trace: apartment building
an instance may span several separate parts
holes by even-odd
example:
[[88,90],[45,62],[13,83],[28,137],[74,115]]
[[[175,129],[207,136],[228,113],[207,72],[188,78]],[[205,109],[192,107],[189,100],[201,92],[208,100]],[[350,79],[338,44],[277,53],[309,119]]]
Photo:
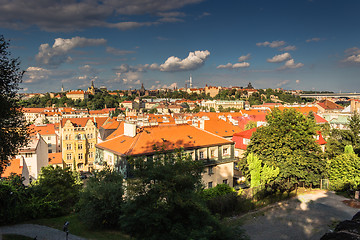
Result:
[[98,117],[100,118],[74,118],[62,119],[60,126],[62,151],[62,158],[64,162],[65,166],[77,171],[93,171],[93,164],[95,156],[95,144],[97,143],[99,128],[106,120],[107,118]]
[[170,152],[182,148],[185,154],[190,155],[193,160],[199,160],[204,162],[205,168],[202,178],[205,187],[214,187],[218,184],[226,183],[233,187],[235,180],[241,176],[236,175],[235,166],[236,159],[234,155],[234,143],[231,141],[193,126],[186,124],[170,124],[137,128],[136,124],[124,123],[124,133],[120,135],[96,145],[96,155],[95,164],[101,166],[106,165],[122,173],[125,177],[129,177],[128,172],[129,164],[128,159],[131,157],[138,157],[146,159],[152,159],[156,153],[153,146],[156,146]]

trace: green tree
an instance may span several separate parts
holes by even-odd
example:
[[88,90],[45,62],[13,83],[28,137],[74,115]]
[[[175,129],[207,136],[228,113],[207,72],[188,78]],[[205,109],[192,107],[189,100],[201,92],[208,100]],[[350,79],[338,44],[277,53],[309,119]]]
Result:
[[329,178],[331,187],[335,190],[341,191],[344,190],[358,188],[360,181],[360,159],[355,153],[351,145],[347,145],[343,154],[339,155],[331,160],[330,165],[330,174]]
[[246,155],[253,153],[257,155],[266,165],[270,167],[279,168],[280,172],[275,181],[276,185],[282,190],[286,190],[290,191],[299,181],[303,181],[307,185],[318,185],[321,178],[325,173],[326,169],[326,163],[319,145],[315,142],[316,130],[315,122],[294,109],[286,109],[283,111],[275,109],[266,117],[269,125],[259,128],[253,135],[250,144],[248,145]]
[[255,187],[264,186],[268,184],[278,176],[279,172],[279,168],[274,168],[273,166],[269,166],[266,164],[262,164],[262,160],[259,159],[255,154],[251,153],[247,155],[247,162],[251,180],[250,187]]
[[79,207],[79,214],[81,218],[88,226],[100,228],[102,227],[109,228],[114,228],[118,226],[120,217],[122,213],[122,200],[124,192],[123,187],[123,176],[119,173],[106,168],[99,172],[94,172],[94,176],[90,177],[84,189],[80,194]]
[[230,239],[233,232],[229,231],[225,231],[224,227],[220,224],[218,219],[211,215],[199,193],[202,187],[201,181],[202,165],[201,161],[193,161],[190,156],[186,157],[180,152],[174,154],[161,152],[152,160],[148,159],[147,162],[140,158],[134,159],[130,162],[134,167],[132,171],[134,178],[128,181],[128,197],[127,202],[124,208],[124,214],[121,218],[122,225],[122,229],[137,239]]
[[0,109],[0,174],[2,173],[6,164],[8,163],[8,159],[16,154],[19,148],[27,144],[28,138],[27,124],[24,117],[19,104],[19,100],[16,94],[19,88],[19,85],[22,81],[23,74],[24,72],[20,70],[20,63],[18,59],[11,58],[8,50],[9,44],[1,34],[0,36]]
[[245,129],[243,130],[247,130],[257,127],[257,122],[253,121],[249,121],[245,126]]
[[39,177],[34,184],[32,188],[34,196],[40,197],[58,204],[59,208],[58,211],[58,215],[69,213],[74,207],[75,203],[77,203],[81,186],[81,182],[77,173],[71,171],[67,168],[63,169],[59,167],[48,166],[42,168]]

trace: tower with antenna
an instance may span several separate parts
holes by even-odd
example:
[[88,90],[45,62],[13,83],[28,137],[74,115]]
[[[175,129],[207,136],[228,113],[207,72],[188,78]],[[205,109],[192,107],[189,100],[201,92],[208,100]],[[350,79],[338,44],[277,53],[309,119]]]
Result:
[[192,77],[190,73],[189,84],[190,88],[192,88],[193,87],[192,82]]

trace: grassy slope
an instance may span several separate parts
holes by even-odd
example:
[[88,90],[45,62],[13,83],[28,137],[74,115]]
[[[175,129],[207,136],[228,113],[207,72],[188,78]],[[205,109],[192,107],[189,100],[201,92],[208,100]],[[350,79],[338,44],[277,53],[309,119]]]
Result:
[[66,221],[69,221],[69,233],[92,240],[126,240],[131,238],[129,237],[119,231],[105,230],[100,230],[88,229],[86,225],[80,220],[76,214],[71,214],[71,215],[54,218],[44,219],[39,219],[33,220],[27,223],[43,225],[57,229],[63,230],[63,226]]

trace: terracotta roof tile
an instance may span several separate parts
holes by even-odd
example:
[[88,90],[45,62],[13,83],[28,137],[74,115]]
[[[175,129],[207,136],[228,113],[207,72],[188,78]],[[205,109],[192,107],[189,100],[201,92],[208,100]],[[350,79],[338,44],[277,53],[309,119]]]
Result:
[[230,144],[233,142],[203,130],[186,124],[181,125],[166,125],[151,127],[144,127],[134,138],[122,135],[96,145],[97,147],[122,155],[136,155],[153,154],[154,152],[153,146],[163,147],[167,150],[172,150],[180,148],[186,148],[202,147],[216,145]]
[[21,165],[20,167],[21,159],[12,159],[6,167],[4,171],[1,175],[1,177],[8,177],[12,174],[10,173],[14,173],[21,176],[22,174],[23,168]]
[[56,153],[48,153],[48,160],[49,164],[62,164],[63,162],[62,157],[62,153],[60,152]]
[[42,125],[30,125],[30,131],[38,132],[42,135],[55,135],[55,125],[53,124],[46,124]]

